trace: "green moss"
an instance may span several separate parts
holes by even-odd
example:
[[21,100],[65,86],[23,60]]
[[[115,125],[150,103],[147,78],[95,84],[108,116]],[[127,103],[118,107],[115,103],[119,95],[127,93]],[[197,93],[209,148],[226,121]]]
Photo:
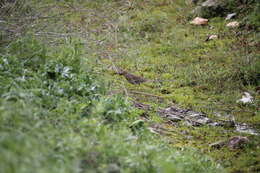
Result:
[[[134,99],[151,105],[153,109],[148,113],[151,122],[162,123],[170,131],[167,135],[173,148],[195,148],[212,157],[218,163],[226,168],[228,172],[242,171],[247,172],[259,172],[259,138],[235,132],[231,127],[188,127],[180,123],[175,127],[168,125],[157,115],[155,110],[159,107],[166,107],[173,104],[186,108],[191,108],[196,111],[203,112],[213,119],[223,119],[215,116],[216,112],[234,115],[237,122],[250,124],[259,130],[259,92],[257,88],[259,84],[259,51],[257,47],[259,40],[259,33],[255,31],[249,32],[239,29],[231,30],[225,27],[226,21],[220,17],[210,19],[209,26],[193,26],[189,24],[188,13],[192,10],[192,6],[188,5],[182,0],[173,1],[167,0],[158,0],[154,1],[136,1],[131,4],[117,1],[105,1],[74,3],[59,2],[57,6],[42,14],[57,14],[61,12],[66,14],[59,20],[50,19],[46,31],[65,32],[72,32],[83,39],[85,44],[84,51],[79,54],[85,59],[79,63],[94,67],[91,69],[108,81],[110,93],[122,93]],[[129,129],[122,127],[122,134],[107,128],[94,130],[101,125],[97,121],[128,123],[124,117],[129,116],[133,118],[144,112],[127,112],[129,108],[122,98],[111,98],[104,97],[101,102],[95,102],[96,107],[84,110],[81,116],[86,117],[91,111],[100,118],[96,120],[85,120],[79,123],[76,119],[71,120],[72,124],[82,123],[82,130],[80,134],[84,136],[86,131],[90,130],[94,133],[103,134],[104,140],[99,136],[87,136],[94,141],[100,140],[102,144],[95,146],[77,134],[77,128],[72,134],[64,130],[65,142],[60,142],[65,147],[70,147],[69,142],[76,147],[68,150],[73,153],[67,157],[79,156],[73,152],[81,151],[81,145],[91,147],[83,151],[87,154],[79,158],[92,158],[83,160],[88,163],[93,162],[92,168],[84,165],[86,169],[109,169],[110,161],[124,165],[129,162],[125,158],[126,148],[130,148],[133,152],[138,151],[133,144],[126,144],[121,140],[129,133]],[[246,147],[233,151],[225,147],[218,149],[209,148],[209,144],[221,140],[225,140],[234,135],[244,135],[249,137],[250,141]],[[112,65],[125,69],[134,74],[145,77],[149,82],[136,86],[128,83],[124,77],[113,74]],[[68,112],[77,117],[72,110],[78,110],[90,105],[89,103],[79,104],[74,107],[72,103],[64,101],[57,104],[48,99],[44,101],[44,105],[58,105],[56,116]],[[144,172],[153,166],[135,155],[129,159],[133,165],[133,169]],[[61,52],[53,53],[52,57],[58,57],[64,61],[76,53],[77,46],[69,46]],[[147,158],[160,163],[160,168],[166,172],[179,171],[169,165],[153,158],[160,158],[161,156],[149,151]],[[244,91],[250,92],[254,97],[254,104],[248,105],[237,104],[236,100],[242,97]],[[69,122],[61,117],[51,121],[56,128],[63,127],[59,122]],[[248,22],[257,24],[257,15],[251,13]],[[212,34],[218,34],[218,39],[205,42],[206,38]],[[140,91],[154,96],[135,94],[128,91]],[[238,15],[238,20],[242,19],[249,13],[245,12]],[[49,42],[59,43],[60,39],[49,38]],[[78,83],[65,84],[61,86],[71,85],[76,88]],[[139,169],[137,165],[139,161],[145,165]],[[114,140],[122,141],[112,146]],[[85,152],[96,149],[97,153]],[[30,139],[32,144],[39,142]],[[141,143],[142,147],[146,148],[145,143]],[[159,152],[167,153],[168,149]],[[45,147],[44,152],[50,152]],[[102,153],[110,156],[106,158]],[[84,128],[89,125],[93,128]],[[150,134],[145,132],[144,137]],[[150,140],[155,143],[159,140]],[[82,9],[83,5],[88,10]],[[128,172],[127,166],[123,167]],[[37,24],[41,27],[41,21]],[[50,142],[55,144],[56,140]],[[182,160],[175,160],[179,163]],[[56,135],[60,131],[55,131]],[[114,149],[119,146],[119,150]]]
[[[153,84],[146,84],[139,86],[133,86],[126,84],[127,88],[138,90],[145,90],[145,92],[163,96],[164,102],[157,101],[149,97],[134,96],[147,103],[154,105],[166,106],[173,103],[188,108],[207,113],[211,118],[217,118],[214,113],[218,112],[230,114],[234,115],[238,122],[245,122],[253,125],[258,123],[258,112],[255,106],[244,106],[240,107],[235,101],[242,97],[242,92],[246,90],[254,94],[257,84],[253,82],[255,78],[243,77],[247,72],[254,76],[258,74],[256,71],[247,69],[245,73],[242,74],[238,72],[254,66],[255,70],[260,68],[255,67],[259,61],[254,58],[250,59],[250,64],[243,63],[247,56],[249,51],[257,58],[257,51],[252,47],[243,48],[242,41],[248,36],[253,40],[258,40],[254,33],[247,35],[243,35],[239,37],[235,36],[236,31],[231,31],[225,27],[226,23],[222,17],[214,18],[210,20],[210,27],[197,27],[189,25],[187,20],[178,15],[185,16],[184,12],[190,10],[190,6],[184,6],[179,0],[175,5],[171,5],[160,7],[153,3],[146,3],[143,10],[135,9],[124,16],[127,22],[123,25],[129,29],[123,30],[121,35],[128,34],[128,41],[120,43],[122,45],[127,44],[125,51],[129,53],[124,59],[116,58],[116,64],[132,72],[143,76],[150,80],[154,80]],[[244,162],[251,163],[251,167],[256,169],[256,164],[248,160],[258,159],[250,153],[257,145],[253,144],[251,149],[240,150],[238,155],[236,151],[231,151],[225,148],[220,150],[211,151],[208,145],[219,140],[223,140],[233,135],[240,135],[224,128],[203,127],[194,129],[183,127],[179,127],[175,129],[178,132],[186,131],[189,134],[194,135],[193,140],[185,140],[179,135],[173,134],[172,140],[175,146],[191,146],[199,148],[205,152],[210,154],[229,169],[229,171],[238,170],[248,171]],[[137,34],[135,28],[141,28],[143,24],[146,25],[143,21],[145,16],[149,16],[150,21],[157,16],[158,9],[166,14],[163,23],[157,22],[160,28],[160,32],[142,31],[145,33],[141,36]],[[207,42],[203,41],[211,34],[216,34],[220,37],[216,40]],[[255,97],[256,104],[259,104],[258,97]],[[135,15],[139,17],[126,17]],[[244,166],[235,167],[240,164]],[[249,159],[250,155],[254,158]]]

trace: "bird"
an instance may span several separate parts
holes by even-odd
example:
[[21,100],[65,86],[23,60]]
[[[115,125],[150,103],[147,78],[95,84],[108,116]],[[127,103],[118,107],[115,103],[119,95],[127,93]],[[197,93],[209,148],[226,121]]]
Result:
[[118,74],[124,76],[126,80],[130,83],[134,85],[136,85],[146,82],[147,80],[139,76],[134,75],[124,70],[119,69],[117,73]]

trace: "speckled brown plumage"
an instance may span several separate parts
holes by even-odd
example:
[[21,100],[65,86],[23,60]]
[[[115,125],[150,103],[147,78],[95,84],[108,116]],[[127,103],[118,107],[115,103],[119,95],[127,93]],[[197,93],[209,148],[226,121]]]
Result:
[[119,75],[123,75],[129,83],[133,84],[134,85],[140,84],[147,81],[145,80],[147,79],[141,78],[143,77],[136,76],[132,74],[129,73],[129,72],[122,70],[121,69],[118,73]]

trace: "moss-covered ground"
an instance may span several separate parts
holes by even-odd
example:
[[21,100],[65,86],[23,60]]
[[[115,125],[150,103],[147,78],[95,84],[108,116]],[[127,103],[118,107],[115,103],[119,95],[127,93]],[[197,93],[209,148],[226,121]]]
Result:
[[[96,9],[102,11],[99,15],[108,17],[103,20],[97,17],[101,21],[96,36],[102,40],[102,44],[95,45],[93,58],[96,61],[96,70],[105,75],[111,82],[110,88],[112,92],[124,93],[132,99],[158,107],[165,107],[173,104],[182,107],[206,113],[210,118],[217,119],[216,113],[233,115],[236,122],[247,123],[259,129],[260,118],[259,109],[259,94],[257,90],[259,83],[259,33],[252,31],[243,30],[242,28],[230,29],[225,26],[228,22],[221,18],[215,18],[211,19],[208,26],[193,26],[189,24],[189,13],[194,7],[184,1],[162,1],[129,1],[129,3],[106,3]],[[259,172],[260,157],[259,136],[253,136],[237,133],[230,129],[219,127],[204,127],[194,128],[181,125],[177,127],[168,127],[173,130],[171,139],[173,146],[181,147],[186,146],[198,148],[214,158],[231,172],[241,171],[246,172]],[[209,144],[229,138],[236,135],[249,136],[250,144],[245,148],[239,150],[231,151],[225,147],[221,149],[210,149]],[[142,76],[151,81],[137,86],[127,82],[123,76],[116,75],[113,70],[114,65],[136,75]],[[245,90],[249,92],[254,96],[254,103],[249,105],[241,105],[236,102]],[[205,42],[206,37],[212,34],[217,34],[220,39]],[[156,115],[151,112],[151,119],[157,121]],[[149,96],[149,94],[160,96],[160,98]],[[86,22],[82,26],[89,27]],[[85,21],[91,20],[86,17]],[[99,59],[94,58],[97,54]]]
[[[218,120],[227,118],[224,116],[218,117],[217,114],[234,116],[236,122],[248,124],[258,131],[260,130],[260,120],[259,105],[260,101],[259,90],[260,53],[259,46],[260,36],[258,31],[242,28],[231,29],[226,27],[227,21],[220,17],[212,18],[207,26],[193,26],[188,22],[192,19],[190,13],[195,5],[183,0],[157,0],[149,1],[145,0],[135,1],[128,0],[124,1],[98,1],[66,2],[54,2],[37,3],[38,11],[44,18],[40,18],[30,23],[27,29],[46,44],[57,46],[60,40],[74,36],[80,38],[84,51],[82,56],[85,63],[92,67],[95,74],[102,76],[108,87],[111,95],[121,93],[130,101],[136,101],[151,105],[154,109],[174,105],[184,108],[205,113],[208,117]],[[180,123],[176,126],[169,125],[154,112],[150,111],[148,115],[150,121],[160,123],[172,132],[166,136],[173,148],[194,148],[211,157],[229,172],[260,172],[260,140],[259,136],[236,132],[233,128],[204,126],[198,127],[190,127]],[[226,147],[219,149],[210,149],[209,144],[238,135],[248,137],[250,142],[243,148],[231,150]],[[122,76],[115,74],[115,66],[136,75],[142,76],[149,81],[139,85],[132,85]],[[250,104],[240,104],[236,102],[246,90],[254,97],[254,102]],[[206,41],[207,36],[217,34],[219,39]]]

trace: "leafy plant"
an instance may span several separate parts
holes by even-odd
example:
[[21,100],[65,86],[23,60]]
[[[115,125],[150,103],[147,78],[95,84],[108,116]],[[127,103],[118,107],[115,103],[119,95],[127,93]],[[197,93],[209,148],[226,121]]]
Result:
[[217,172],[216,165],[207,157],[200,157],[199,153],[194,151],[180,152],[169,147],[166,141],[153,135],[146,130],[141,133],[135,133],[129,128],[129,124],[137,119],[137,113],[122,96],[105,96],[104,85],[96,75],[91,72],[91,67],[82,62],[79,43],[74,41],[66,42],[56,50],[46,46],[30,36],[15,41],[7,46],[0,59],[0,149],[1,156],[0,161],[0,172],[10,173],[47,172],[61,172],[65,173],[78,172],[142,172],[175,171],[188,172],[192,171],[207,172]]

